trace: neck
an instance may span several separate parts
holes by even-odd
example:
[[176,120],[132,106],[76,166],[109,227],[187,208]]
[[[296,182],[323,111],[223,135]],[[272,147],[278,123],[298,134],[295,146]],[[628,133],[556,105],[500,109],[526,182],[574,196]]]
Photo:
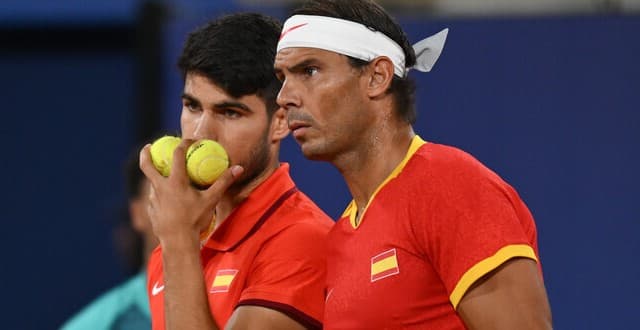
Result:
[[343,176],[358,208],[358,214],[360,215],[379,186],[403,160],[409,148],[411,141],[415,134],[411,126],[405,124],[400,127],[391,127],[384,125],[361,139],[362,143],[349,153],[340,156],[333,162]]

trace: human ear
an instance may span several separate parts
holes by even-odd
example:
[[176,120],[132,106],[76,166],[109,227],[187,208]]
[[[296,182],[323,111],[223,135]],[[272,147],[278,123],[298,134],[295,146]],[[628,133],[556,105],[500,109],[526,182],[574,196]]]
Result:
[[369,65],[369,75],[368,94],[370,98],[375,98],[385,94],[389,88],[393,79],[394,73],[394,67],[392,61],[388,57],[382,56],[371,61]]
[[272,142],[277,142],[285,138],[290,132],[286,116],[286,110],[281,107],[276,110],[272,116],[271,121],[271,138]]

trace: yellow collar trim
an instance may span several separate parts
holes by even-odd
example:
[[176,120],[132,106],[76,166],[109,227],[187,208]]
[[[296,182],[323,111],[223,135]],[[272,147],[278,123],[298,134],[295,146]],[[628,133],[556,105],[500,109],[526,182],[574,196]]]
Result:
[[376,196],[379,191],[391,180],[398,176],[402,171],[409,160],[422,145],[427,143],[416,134],[412,139],[410,146],[404,158],[389,175],[377,188],[367,203],[362,215],[360,217],[360,222],[356,223],[357,208],[356,204],[354,200],[351,201],[343,213],[341,218],[348,216],[351,224],[354,229],[358,227],[361,223],[371,202]]

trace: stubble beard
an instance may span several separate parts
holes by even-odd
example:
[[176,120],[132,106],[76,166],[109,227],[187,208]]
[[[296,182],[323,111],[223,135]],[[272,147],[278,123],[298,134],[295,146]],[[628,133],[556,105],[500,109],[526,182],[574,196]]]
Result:
[[245,186],[249,184],[262,174],[267,168],[270,162],[270,154],[268,134],[268,129],[266,129],[262,137],[250,151],[250,156],[247,162],[243,164],[240,164],[244,169],[243,173],[240,178],[231,185],[230,190],[235,191],[241,191]]

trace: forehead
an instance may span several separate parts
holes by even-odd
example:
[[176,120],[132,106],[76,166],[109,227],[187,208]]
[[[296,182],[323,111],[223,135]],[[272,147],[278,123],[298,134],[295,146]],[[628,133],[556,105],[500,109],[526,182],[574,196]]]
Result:
[[185,78],[184,90],[189,91],[193,93],[211,93],[212,91],[217,94],[221,94],[224,96],[228,96],[226,92],[222,88],[202,74],[195,72],[188,72]]
[[276,54],[275,61],[275,68],[280,70],[285,69],[305,61],[313,60],[315,62],[331,64],[347,63],[345,55],[330,51],[316,48],[296,47],[286,48],[281,50]]

